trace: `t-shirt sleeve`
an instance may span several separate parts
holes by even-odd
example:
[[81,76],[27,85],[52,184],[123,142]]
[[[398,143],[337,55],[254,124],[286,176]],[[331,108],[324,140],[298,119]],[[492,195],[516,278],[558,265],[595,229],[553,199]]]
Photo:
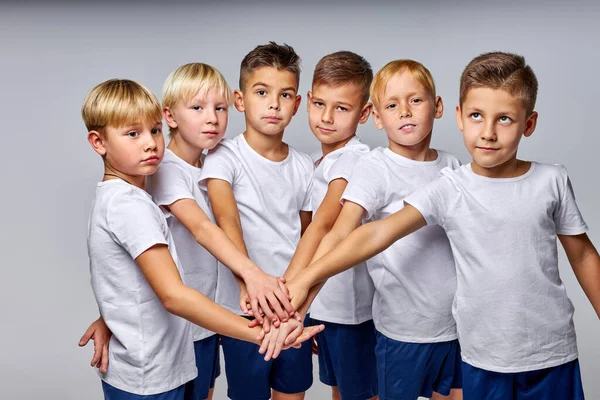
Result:
[[587,231],[587,226],[576,203],[574,192],[566,169],[565,167],[561,166],[560,169],[560,181],[559,181],[561,189],[560,194],[560,199],[554,213],[554,218],[557,234],[566,235],[576,235],[584,233]]
[[152,195],[153,199],[158,206],[168,206],[182,199],[194,199],[192,183],[190,175],[178,165],[171,163],[165,163],[159,167],[155,174],[148,180],[148,190]]
[[351,201],[363,207],[367,213],[367,218],[369,218],[387,202],[387,190],[388,186],[386,175],[381,166],[376,165],[370,157],[365,157],[356,163],[345,190],[341,198],[342,205],[346,201]]
[[107,209],[107,218],[108,226],[115,241],[121,246],[135,259],[146,250],[157,244],[164,244],[169,245],[164,231],[165,226],[164,217],[156,205],[152,203],[150,199],[143,199],[139,197],[128,194],[121,194],[112,198]]
[[223,144],[219,144],[217,147],[209,151],[208,155],[206,156],[200,177],[200,188],[203,190],[207,190],[206,185],[206,180],[212,178],[224,180],[233,185],[239,173],[238,166],[239,161],[233,151]]
[[324,176],[328,184],[337,179],[343,179],[349,182],[349,180],[354,168],[359,160],[364,154],[349,151],[342,154],[330,163],[324,165]]
[[311,196],[313,188],[313,180],[312,176],[311,176],[308,181],[307,189],[305,193],[303,202],[300,210],[310,212],[315,211],[317,210],[313,210],[311,199]]
[[451,206],[454,202],[457,192],[449,178],[443,176],[431,182],[421,189],[414,192],[405,199],[405,203],[415,207],[422,215],[428,225],[441,225],[442,227]]

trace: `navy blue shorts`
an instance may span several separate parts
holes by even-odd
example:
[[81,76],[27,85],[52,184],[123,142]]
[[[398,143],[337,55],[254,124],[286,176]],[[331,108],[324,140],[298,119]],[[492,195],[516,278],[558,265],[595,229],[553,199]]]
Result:
[[185,385],[180,386],[167,392],[151,395],[138,395],[118,389],[103,381],[102,382],[102,386],[105,400],[184,400]]
[[319,374],[321,382],[330,386],[337,386],[343,400],[364,400],[377,395],[377,369],[375,354],[375,330],[372,319],[357,325],[346,325],[317,320],[313,320],[314,324],[325,324],[325,330],[319,333],[316,338],[319,350],[318,356],[319,364]]
[[383,400],[399,399],[406,400],[416,400],[419,396],[430,398],[434,391],[443,395],[449,395],[452,388],[462,388],[460,348],[458,340],[435,343],[412,343],[397,341],[377,332],[376,349],[378,376],[379,398]]
[[515,373],[501,373],[480,369],[463,362],[462,366],[464,381],[463,394],[464,400],[474,399],[481,400],[555,400],[559,399],[572,400],[583,400],[584,396],[578,359],[555,367],[538,370]]
[[185,384],[185,400],[205,400],[208,396],[210,389],[214,387],[215,381],[220,374],[219,345],[219,335],[213,335],[209,337],[195,342],[194,343],[195,358],[198,372],[198,376],[193,380]]
[[[224,336],[221,336],[225,363],[225,368],[228,387],[228,397],[233,400],[267,400],[271,398],[271,389],[287,394],[291,394],[304,392],[310,388],[313,382],[312,369],[312,347],[310,341],[305,341],[300,349],[290,349],[283,351],[276,359],[266,362],[263,355],[258,352],[259,346],[255,344]],[[307,317],[305,323],[306,326],[309,318]]]

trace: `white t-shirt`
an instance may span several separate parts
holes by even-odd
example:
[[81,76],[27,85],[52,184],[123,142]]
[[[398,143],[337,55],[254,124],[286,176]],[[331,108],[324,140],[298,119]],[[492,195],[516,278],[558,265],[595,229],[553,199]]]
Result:
[[[301,232],[300,211],[310,211],[310,188],[312,184],[313,165],[309,156],[290,147],[288,156],[280,163],[265,158],[252,149],[242,134],[230,140],[224,140],[207,155],[201,175],[201,188],[206,189],[205,179],[214,178],[224,180],[231,184],[240,216],[244,241],[250,258],[265,272],[274,276],[282,276],[289,264],[299,241]],[[239,303],[240,292],[232,272],[219,262],[218,282],[216,298],[218,303],[235,313],[241,314]]]
[[441,225],[448,235],[456,261],[457,273],[457,291],[453,309],[465,362],[479,368],[504,373],[511,373],[542,369],[560,365],[577,358],[576,338],[572,319],[573,308],[559,275],[557,253],[557,234],[574,235],[585,233],[587,227],[577,207],[566,169],[562,166],[532,163],[528,172],[519,177],[493,179],[474,174],[470,164],[453,171],[449,169],[442,170],[442,177],[405,200],[419,210],[429,225]]
[[[199,206],[206,214],[210,220],[214,222],[214,218],[206,197],[206,193],[200,189],[199,184],[201,169],[189,164],[174,154],[171,150],[167,149],[163,160],[155,173],[147,178],[147,191],[152,195],[154,202],[160,206],[168,206],[181,199],[191,199],[196,201]],[[198,244],[193,234],[172,214],[161,207],[166,216],[168,225],[173,237],[188,286],[202,293],[214,301],[216,292],[217,278],[217,260],[202,246]],[[213,332],[192,323],[192,336],[194,341],[202,340],[215,334]]]
[[[452,315],[452,302],[456,288],[456,273],[450,245],[444,232],[439,226],[430,226],[394,243],[391,247],[367,261],[367,267],[375,285],[375,293],[373,303],[373,319],[377,330],[395,340],[416,343],[431,343],[449,341],[457,338],[456,325]],[[443,168],[457,168],[461,163],[451,154],[438,150],[436,161],[415,161],[399,155],[387,148],[379,147],[358,162],[341,199],[360,204],[367,211],[367,219],[380,220],[404,208],[404,198],[436,179]]]
[[[311,308],[311,317],[319,320],[341,324],[359,324],[372,318],[371,309],[374,289],[372,280],[369,276],[365,263],[362,263],[329,279],[313,302]],[[348,181],[354,167],[360,158],[369,152],[368,146],[360,142],[358,138],[354,137],[344,147],[332,152],[322,159],[321,151],[314,157],[316,168],[314,172],[311,199],[312,209],[316,212],[326,195],[329,183],[336,179],[343,179]]]
[[138,256],[155,244],[166,244],[183,278],[173,240],[162,212],[146,192],[121,180],[111,180],[98,183],[95,197],[91,210],[88,229],[88,252],[90,260],[91,283],[101,314],[112,333],[109,345],[109,367],[105,375],[100,375],[105,382],[119,389],[139,395],[148,395],[166,392],[184,384],[197,376],[190,325],[187,321],[168,312],[152,289],[135,261]]

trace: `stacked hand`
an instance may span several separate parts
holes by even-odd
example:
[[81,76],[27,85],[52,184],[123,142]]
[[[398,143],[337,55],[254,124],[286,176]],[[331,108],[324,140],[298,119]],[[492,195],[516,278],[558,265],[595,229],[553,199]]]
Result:
[[291,318],[288,322],[281,323],[279,327],[272,327],[268,333],[263,330],[257,340],[262,341],[259,351],[260,354],[265,354],[264,361],[268,361],[272,358],[277,358],[282,351],[291,348],[300,348],[303,342],[310,340],[318,333],[324,329],[324,325],[313,326],[304,328],[302,322]]

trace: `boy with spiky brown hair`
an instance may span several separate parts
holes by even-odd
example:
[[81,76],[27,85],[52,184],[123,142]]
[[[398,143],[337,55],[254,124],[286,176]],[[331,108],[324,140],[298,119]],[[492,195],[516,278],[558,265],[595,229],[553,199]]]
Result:
[[[271,42],[257,47],[245,56],[240,67],[240,88],[234,92],[236,109],[245,114],[246,131],[230,140],[224,140],[207,155],[201,176],[201,184],[207,192],[216,222],[243,253],[270,275],[281,277],[291,260],[302,233],[311,221],[310,194],[313,166],[309,157],[287,145],[283,140],[284,131],[297,111],[301,101],[298,91],[300,72],[300,59],[292,47]],[[224,335],[222,341],[228,385],[228,396],[235,400],[302,399],[306,390],[312,385],[312,357],[310,343],[295,351],[283,353],[278,359],[265,362],[258,352],[258,347]],[[243,282],[237,283],[231,271],[219,265],[216,301],[237,314],[248,313],[248,296]],[[285,327],[292,326],[301,330],[302,323],[294,318],[284,318],[280,321]],[[269,299],[270,304],[279,315],[282,310],[278,301]],[[260,310],[252,309],[253,314],[260,318]]]
[[573,318],[573,308],[559,275],[557,239],[561,242],[576,276],[596,312],[600,316],[600,256],[586,234],[587,227],[578,208],[566,169],[562,166],[519,160],[516,156],[520,140],[534,133],[538,115],[534,110],[537,91],[537,78],[522,56],[497,52],[480,55],[469,63],[461,76],[460,103],[456,110],[457,120],[473,162],[456,169],[443,169],[440,178],[406,198],[404,208],[384,219],[361,226],[333,250],[310,266],[288,285],[294,305],[303,302],[309,289],[320,282],[382,251],[399,239],[427,225],[439,225],[446,231],[456,263],[457,287],[453,309],[462,350],[463,390],[465,399],[497,400],[516,399],[583,399]]

